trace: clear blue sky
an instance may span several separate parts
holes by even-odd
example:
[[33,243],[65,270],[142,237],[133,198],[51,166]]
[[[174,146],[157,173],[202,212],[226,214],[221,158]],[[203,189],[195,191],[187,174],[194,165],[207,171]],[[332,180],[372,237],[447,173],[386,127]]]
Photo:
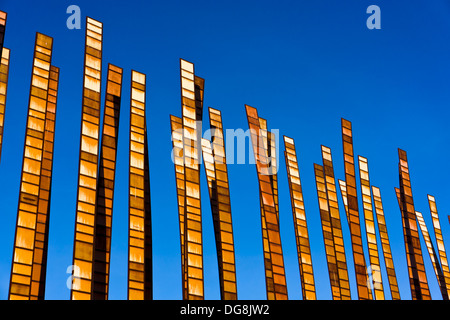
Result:
[[[5,46],[11,49],[11,62],[2,157],[0,167],[0,194],[2,222],[0,226],[0,299],[7,299],[17,207],[35,31],[54,37],[53,64],[61,68],[55,146],[46,299],[69,299],[69,291],[66,287],[67,268],[72,262],[81,108],[85,16],[89,16],[104,23],[103,68],[112,63],[124,68],[124,85],[120,125],[112,237],[110,299],[126,299],[127,273],[127,199],[129,104],[129,85],[131,69],[146,73],[148,81],[148,124],[152,207],[155,299],[181,299],[180,248],[174,170],[170,157],[171,148],[169,114],[181,115],[179,80],[179,57],[195,63],[196,73],[205,79],[205,107],[211,106],[222,110],[224,128],[248,129],[244,104],[258,108],[260,116],[267,119],[269,127],[295,139],[305,199],[318,299],[331,299],[312,163],[321,163],[320,144],[331,147],[337,179],[344,178],[340,130],[341,116],[353,122],[355,154],[368,157],[372,183],[381,189],[394,260],[402,298],[410,299],[401,219],[394,191],[398,184],[397,147],[408,151],[416,209],[423,213],[430,229],[431,224],[426,195],[436,196],[445,243],[450,251],[450,226],[447,219],[450,208],[449,171],[444,169],[449,158],[450,50],[450,5],[446,0],[424,1],[260,1],[46,1],[42,5],[35,1],[1,0],[0,10],[8,12]],[[238,294],[240,299],[266,299],[265,291],[257,175],[254,165],[229,165],[229,173],[236,255]],[[281,234],[290,299],[301,299],[301,293],[294,233],[284,159],[282,157],[279,180]],[[202,167],[202,195],[204,234],[205,299],[220,299],[213,229],[205,175]],[[82,30],[66,29],[66,8],[73,3],[81,8]],[[373,3],[381,8],[381,30],[368,30],[366,8]],[[352,294],[356,298],[354,271],[347,225],[343,223]],[[423,251],[433,299],[441,297],[428,255]],[[387,280],[383,277],[388,299]]]

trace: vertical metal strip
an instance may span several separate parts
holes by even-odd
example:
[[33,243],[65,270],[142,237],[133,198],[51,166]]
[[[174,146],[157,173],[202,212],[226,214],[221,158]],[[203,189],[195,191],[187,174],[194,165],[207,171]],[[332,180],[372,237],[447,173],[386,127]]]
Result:
[[403,229],[406,254],[412,299],[415,300],[427,300],[431,299],[424,265],[422,252],[420,243],[413,198],[406,151],[398,149],[399,161],[399,181],[400,187],[398,192],[399,194],[399,202],[402,215]]
[[144,220],[144,300],[153,300],[153,258],[152,235],[151,203],[150,185],[149,160],[148,142],[147,129],[146,121],[145,120],[144,135],[144,213],[145,211]]
[[341,296],[341,300],[351,300],[351,295],[347,267],[343,237],[340,219],[340,214],[339,210],[334,172],[330,147],[321,146],[322,154],[325,184],[327,194],[330,219],[334,241],[338,272],[339,272],[339,281]]
[[185,219],[184,230],[185,242],[184,261],[187,283],[187,299],[192,300],[204,300],[203,256],[201,206],[200,189],[200,173],[201,141],[198,139],[201,126],[199,119],[201,115],[204,81],[194,75],[194,65],[187,61],[180,59],[180,66],[181,93],[182,103],[183,135],[183,150],[185,177]]
[[101,94],[101,72],[102,50],[102,23],[88,17],[86,23],[85,54],[83,84],[82,116],[80,146],[79,171],[75,228],[73,262],[73,274],[71,296],[71,300],[92,300],[92,279],[94,252],[95,219],[96,209],[99,139],[100,108]]
[[210,126],[212,133],[212,142],[202,138],[202,144],[203,156],[208,184],[215,234],[218,261],[221,298],[224,300],[237,300],[236,272],[232,221],[230,196],[223,131],[222,120],[220,111],[209,107],[209,114]]
[[131,77],[130,134],[130,138],[129,193],[129,249],[128,272],[128,300],[148,300],[152,298],[151,285],[151,275],[148,274],[151,267],[151,241],[148,240],[151,235],[148,225],[151,223],[151,214],[147,203],[149,195],[146,191],[148,182],[148,160],[146,122],[146,75],[142,73],[132,70]]
[[[342,200],[343,202],[346,215],[347,222],[348,222],[350,228],[350,219],[348,206],[347,189],[346,182],[342,180],[338,180],[341,193]],[[369,288],[369,299],[372,299],[372,291],[370,287]],[[369,276],[367,272],[367,283],[370,283]]]
[[103,119],[102,139],[101,140],[96,209],[95,234],[94,256],[93,279],[93,300],[108,300],[111,236],[115,176],[120,107],[121,101],[122,69],[116,66],[109,64],[108,66],[105,103]]
[[329,209],[328,197],[325,180],[324,170],[323,166],[314,163],[314,169],[320,216],[324,241],[325,249],[332,296],[333,300],[342,300],[341,289],[339,278],[339,272],[337,264],[336,252],[335,247],[332,224]]
[[350,121],[343,119],[341,121],[344,158],[345,180],[348,205],[348,219],[351,238],[353,257],[355,269],[356,281],[358,296],[359,300],[372,299],[371,291],[367,281],[368,277],[362,242],[361,230],[357,194],[353,146],[352,125]]
[[[445,280],[439,262],[436,252],[430,238],[425,222],[421,213],[415,210],[416,219],[425,242],[435,273],[440,289],[442,295],[444,300],[448,300],[448,297],[445,286]],[[397,198],[400,210],[402,210],[401,192],[399,188],[394,188],[396,193]],[[408,255],[410,251],[407,251],[407,255]]]
[[366,235],[366,239],[368,247],[370,266],[370,270],[375,300],[385,300],[383,285],[382,282],[380,262],[378,251],[378,247],[376,235],[375,223],[373,211],[371,190],[370,185],[369,171],[368,164],[368,160],[362,156],[358,156],[358,160],[360,177],[360,182],[362,198],[365,225]]
[[270,178],[270,172],[268,156],[262,143],[261,133],[257,111],[255,108],[246,105],[246,110],[254,156],[256,161],[256,166],[263,209],[265,216],[265,221],[268,233],[268,238],[273,278],[274,282],[275,300],[286,300],[288,297],[283,257],[279,227],[279,223],[277,215],[272,182]]
[[392,300],[400,300],[400,294],[393,261],[387,229],[384,215],[384,211],[382,202],[381,195],[379,188],[372,186],[372,195],[373,197],[376,216],[377,223],[381,241],[381,246],[384,258],[388,279]]
[[[266,219],[264,209],[263,201],[260,189],[260,201],[261,223],[262,228],[263,250],[265,272],[266,292],[268,300],[274,300],[275,298],[274,282],[271,262],[270,247],[269,248],[268,232],[266,224]],[[266,153],[268,154],[268,143],[269,145],[267,130],[267,121],[260,117],[258,119],[259,123],[261,143]],[[277,200],[274,196],[276,216],[278,220]],[[271,179],[271,185],[273,189],[273,179]]]
[[48,239],[50,212],[51,187],[53,160],[53,152],[55,133],[55,127],[59,74],[59,68],[51,66],[47,103],[45,126],[41,175],[36,228],[32,274],[32,279],[30,299],[44,300],[45,294],[45,286],[47,262]]
[[9,72],[9,68],[10,50],[4,47],[0,54],[0,160],[1,158],[2,146],[4,131],[4,126],[5,114],[6,102],[7,88]]
[[446,285],[447,293],[448,295],[450,292],[450,273],[445,247],[441,229],[440,224],[435,197],[431,195],[427,195],[432,220],[434,229],[435,238],[440,259],[442,269]]
[[299,267],[302,290],[302,296],[304,300],[316,300],[315,282],[314,277],[308,230],[301,182],[294,140],[284,135],[285,155],[285,159],[290,195],[297,249]]
[[416,211],[416,215],[418,224],[425,242],[433,267],[439,285],[443,300],[449,300],[449,296],[448,296],[445,282],[444,275],[441,268],[439,260],[438,255],[431,240],[427,227],[421,212]]
[[38,216],[39,200],[41,185],[42,165],[44,153],[44,142],[48,96],[50,77],[53,39],[37,32],[35,43],[28,110],[25,138],[24,151],[19,197],[18,210],[15,234],[9,293],[9,299],[30,299],[31,293],[32,270],[34,258],[36,233],[38,226]]
[[187,299],[187,274],[185,270],[185,233],[184,229],[185,219],[185,180],[184,169],[183,146],[183,130],[182,119],[172,115],[170,117],[172,137],[172,144],[173,148],[172,153],[172,160],[174,164],[175,172],[175,179],[177,194],[177,200],[179,216],[180,237],[182,276],[182,296],[184,300]]

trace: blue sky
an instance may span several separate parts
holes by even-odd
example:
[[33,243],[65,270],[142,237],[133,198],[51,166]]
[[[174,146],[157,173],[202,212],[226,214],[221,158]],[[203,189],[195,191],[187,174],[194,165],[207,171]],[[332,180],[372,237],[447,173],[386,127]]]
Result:
[[[432,235],[426,193],[436,196],[445,243],[450,248],[450,226],[446,217],[450,211],[448,173],[443,165],[450,156],[448,127],[450,95],[450,4],[445,0],[425,1],[265,1],[45,1],[44,5],[34,1],[1,0],[0,10],[8,12],[5,46],[12,50],[2,157],[0,167],[0,194],[2,222],[0,226],[0,299],[7,299],[17,208],[34,40],[36,31],[54,37],[53,64],[61,68],[56,128],[46,299],[69,299],[66,270],[72,262],[80,126],[85,16],[104,22],[103,70],[110,62],[124,69],[124,83],[120,124],[112,238],[110,299],[126,299],[127,273],[127,199],[129,104],[129,87],[131,68],[147,74],[148,122],[152,207],[155,299],[181,299],[181,276],[179,235],[174,170],[170,157],[171,148],[169,114],[181,115],[179,80],[179,57],[194,62],[197,74],[205,79],[205,106],[221,109],[225,129],[248,129],[244,104],[256,107],[260,116],[267,119],[269,127],[295,139],[305,200],[318,299],[331,299],[312,163],[321,163],[320,144],[332,148],[336,178],[344,178],[340,129],[341,116],[353,122],[355,155],[368,157],[372,185],[380,186],[401,296],[410,300],[401,218],[394,191],[398,184],[397,147],[408,152],[416,210],[422,212]],[[229,174],[236,256],[238,295],[240,299],[265,299],[265,291],[257,175],[253,164],[228,166]],[[279,181],[281,234],[290,299],[301,299],[301,293],[294,233],[284,159],[280,159]],[[202,189],[205,289],[205,299],[220,299],[212,220],[205,176],[202,168]],[[373,3],[381,7],[381,30],[368,30],[366,8]],[[82,30],[68,30],[66,8],[73,4],[81,8]],[[342,223],[353,298],[357,298],[348,227]],[[442,299],[429,257],[424,250],[429,283],[433,299]],[[390,298],[387,283],[384,276],[385,295]]]

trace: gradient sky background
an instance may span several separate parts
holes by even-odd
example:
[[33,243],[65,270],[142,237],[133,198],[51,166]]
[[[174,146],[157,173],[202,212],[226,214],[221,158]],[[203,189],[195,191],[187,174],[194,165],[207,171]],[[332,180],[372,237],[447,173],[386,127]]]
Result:
[[[444,168],[449,158],[450,49],[450,3],[444,0],[424,1],[371,1],[359,0],[337,1],[205,1],[27,1],[1,0],[0,9],[8,13],[5,47],[12,49],[0,174],[1,223],[0,228],[0,299],[7,299],[17,209],[34,41],[36,31],[54,37],[53,64],[61,68],[56,127],[46,295],[46,299],[69,299],[70,291],[66,286],[67,269],[72,263],[80,132],[85,16],[104,22],[103,69],[106,75],[107,62],[124,68],[124,77],[114,204],[110,284],[110,299],[126,299],[127,285],[128,142],[130,74],[132,69],[147,73],[147,91],[154,262],[154,299],[181,299],[181,273],[179,235],[174,169],[170,158],[171,148],[169,114],[181,116],[179,73],[179,57],[195,63],[196,74],[206,79],[204,104],[222,110],[224,128],[248,129],[244,104],[256,107],[260,116],[267,119],[269,127],[295,139],[306,207],[318,299],[330,299],[331,295],[314,180],[313,163],[321,163],[321,143],[332,149],[336,178],[344,178],[340,129],[341,116],[353,122],[355,155],[368,157],[372,184],[381,188],[393,256],[402,299],[411,299],[407,270],[400,213],[394,191],[399,184],[397,147],[407,150],[416,209],[423,213],[433,240],[434,236],[426,195],[431,194],[436,197],[445,244],[450,249],[450,226],[446,217],[450,210],[450,172]],[[257,176],[254,164],[228,166],[235,242],[238,294],[239,299],[266,299],[265,289]],[[280,221],[289,299],[301,299],[301,292],[293,223],[284,158],[280,158],[279,173]],[[203,219],[205,299],[220,299],[213,227],[205,174],[201,167]],[[353,299],[357,297],[348,226],[342,222]],[[422,245],[432,299],[441,299],[435,275],[422,238]],[[73,4],[80,6],[82,19],[81,30],[68,30],[66,8]],[[368,30],[366,8],[373,3],[381,8],[381,30]],[[390,299],[385,271],[383,275],[386,297]]]

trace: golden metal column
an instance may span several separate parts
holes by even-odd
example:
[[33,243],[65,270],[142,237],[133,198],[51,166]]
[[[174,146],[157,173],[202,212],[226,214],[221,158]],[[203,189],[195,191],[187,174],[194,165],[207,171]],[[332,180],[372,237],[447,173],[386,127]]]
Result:
[[428,230],[421,212],[416,211],[416,215],[418,224],[425,242],[433,267],[439,285],[443,300],[450,300],[448,295],[443,272],[442,271],[439,260],[438,255],[431,240]]
[[262,208],[264,212],[265,219],[265,223],[268,233],[268,245],[270,252],[270,263],[273,275],[274,289],[275,294],[273,298],[276,300],[287,300],[288,297],[283,257],[279,227],[279,223],[277,215],[273,186],[270,176],[272,172],[269,166],[269,159],[262,140],[259,117],[255,108],[246,105],[246,110],[253,150],[254,155],[256,162],[256,166],[259,184],[260,193],[262,200]]
[[53,152],[55,133],[56,107],[57,102],[59,75],[59,68],[52,66],[50,68],[50,76],[47,103],[44,138],[44,142],[41,173],[40,187],[36,227],[33,264],[32,271],[32,278],[30,299],[34,299],[43,300],[45,296],[45,286],[47,262],[48,239],[50,212],[51,187],[53,160]]
[[[41,187],[42,165],[44,153],[45,133],[48,94],[50,82],[51,63],[53,39],[37,32],[36,37],[33,61],[25,140],[18,209],[13,254],[9,293],[9,299],[31,299],[31,286],[36,236],[38,229],[38,220],[39,198],[41,194]],[[34,289],[33,295],[38,294]]]
[[336,256],[337,265],[339,276],[339,282],[341,298],[343,300],[351,300],[350,286],[349,282],[345,252],[343,237],[340,219],[340,215],[337,197],[337,193],[333,166],[331,152],[330,148],[323,146],[321,147],[324,173],[325,184],[328,201],[328,205],[331,225]]
[[285,153],[284,151],[288,179],[291,203],[295,233],[297,249],[299,267],[302,290],[302,296],[304,300],[316,300],[315,284],[312,261],[310,247],[304,202],[298,163],[297,158],[294,141],[293,139],[286,136],[284,136]]
[[[422,215],[420,211],[415,211],[416,219],[425,242],[427,250],[429,254],[433,267],[440,289],[442,295],[444,300],[448,300],[449,298],[447,292],[444,275],[442,271],[438,256],[430,238],[428,230],[425,222]],[[396,194],[400,210],[402,210],[401,194],[400,189],[394,187]]]
[[232,222],[230,194],[228,180],[228,174],[221,114],[219,110],[209,108],[209,114],[210,126],[212,133],[212,141],[202,139],[202,146],[203,156],[209,191],[215,234],[218,261],[221,296],[221,300],[237,300],[236,271],[235,263],[234,244]]
[[420,243],[413,198],[406,152],[404,150],[398,149],[399,161],[399,180],[400,184],[399,193],[399,201],[402,217],[404,238],[406,254],[412,299],[415,300],[427,300],[431,299],[424,265],[422,252]]
[[108,300],[110,258],[111,236],[114,188],[116,164],[117,144],[121,96],[122,74],[122,69],[113,65],[109,64],[108,69],[102,135],[100,153],[100,158],[98,179],[95,230],[94,260],[93,273],[93,300]]
[[187,274],[185,270],[185,231],[184,227],[185,221],[185,181],[184,168],[183,145],[183,130],[182,119],[171,115],[170,117],[172,137],[172,143],[173,147],[172,154],[175,171],[175,180],[177,192],[177,200],[179,216],[180,237],[182,276],[182,295],[183,299],[187,299]]
[[341,300],[342,298],[341,291],[335,246],[332,226],[328,201],[328,197],[323,166],[318,164],[314,164],[315,179],[318,198],[318,202],[320,215],[326,256],[332,296],[333,300]]
[[362,156],[358,156],[360,178],[360,182],[363,206],[364,219],[365,223],[366,237],[368,248],[370,265],[374,295],[375,300],[383,300],[385,299],[381,273],[380,261],[378,251],[378,247],[376,235],[375,225],[372,202],[372,198],[370,184],[368,164],[368,160]]
[[130,119],[130,132],[129,185],[129,249],[128,272],[128,300],[147,300],[152,299],[152,253],[151,230],[151,218],[149,184],[148,159],[147,134],[146,127],[146,75],[133,70],[131,74],[131,96]]
[[358,296],[359,299],[372,299],[371,291],[367,284],[368,274],[363,249],[359,213],[356,183],[353,146],[352,125],[350,121],[343,119],[341,121],[344,158],[345,180],[346,190],[348,205],[348,219],[351,237],[353,257],[355,269],[356,281]]
[[184,177],[185,202],[184,207],[185,212],[184,231],[184,268],[186,283],[186,299],[204,300],[203,256],[202,231],[200,184],[200,174],[201,140],[199,140],[201,128],[199,122],[201,115],[204,81],[194,75],[194,65],[187,61],[180,59],[180,66],[182,109],[183,141]]
[[[261,189],[260,191],[260,200],[261,222],[262,230],[263,248],[265,275],[267,298],[269,300],[275,300],[275,295],[274,282],[272,268],[271,263],[271,259],[267,228],[262,196],[261,195]],[[267,127],[267,121],[259,116],[259,124],[261,136],[260,136],[262,145],[267,155],[269,154],[269,141]],[[275,211],[278,220],[279,215],[278,208],[278,198],[275,189],[277,187],[274,183],[275,181],[271,175],[270,180],[271,184],[274,195]]]
[[1,160],[2,144],[4,132],[4,128],[5,112],[6,104],[7,86],[8,80],[9,70],[10,50],[4,47],[0,54],[0,158]]
[[[348,222],[350,228],[350,219],[348,206],[347,189],[345,181],[341,180],[338,180],[341,193],[341,197],[343,202],[346,215],[347,222]],[[369,300],[373,300],[371,287],[369,287]],[[367,283],[371,283],[370,282],[368,273],[367,272]],[[367,285],[370,286],[369,284]]]
[[381,241],[381,247],[383,252],[384,258],[392,300],[400,300],[400,295],[393,260],[390,245],[386,224],[384,215],[384,211],[382,202],[381,195],[379,188],[372,186],[372,193],[373,197],[377,223]]
[[71,300],[92,300],[92,280],[94,253],[95,217],[96,208],[98,163],[101,86],[102,36],[102,23],[87,17],[86,22],[85,62],[84,69],[81,133],[80,144],[79,172],[75,228],[73,262],[73,274],[71,296]]
[[450,292],[450,272],[444,243],[437,209],[435,197],[431,195],[427,196],[434,229],[435,237],[436,242],[441,264],[446,286],[447,296]]
[[[186,177],[185,172],[189,172],[189,179],[195,179],[189,183],[190,187],[197,183],[199,193],[199,171],[197,158],[193,161],[192,148],[198,157],[201,146],[198,142],[201,137],[201,127],[198,131],[198,121],[201,121],[203,106],[203,96],[204,80],[194,75],[194,65],[187,61],[180,59],[180,73],[183,119],[172,115],[170,116],[172,136],[173,151],[172,155],[175,169],[178,209],[179,215],[182,277],[182,296],[184,300],[189,299],[203,299],[203,285],[202,254],[194,256],[196,260],[191,260],[191,262],[197,262],[197,265],[192,266],[196,277],[191,281],[191,290],[188,289],[188,259],[186,251],[187,246],[186,221],[187,214],[186,209]],[[200,238],[196,238],[197,243],[191,245],[191,250],[195,247],[202,248],[201,237],[201,211],[199,197],[198,200],[194,199],[189,199],[190,211],[194,211],[197,216],[190,214],[190,218],[196,219],[200,222],[197,226],[200,233]],[[189,165],[196,167],[196,171],[191,168],[186,169],[185,150],[184,143],[187,143],[186,152],[190,152],[188,157]],[[190,140],[195,140],[195,146],[193,149]],[[194,234],[195,230],[189,233]],[[185,124],[189,127],[187,130]],[[195,224],[191,223],[191,227]]]

